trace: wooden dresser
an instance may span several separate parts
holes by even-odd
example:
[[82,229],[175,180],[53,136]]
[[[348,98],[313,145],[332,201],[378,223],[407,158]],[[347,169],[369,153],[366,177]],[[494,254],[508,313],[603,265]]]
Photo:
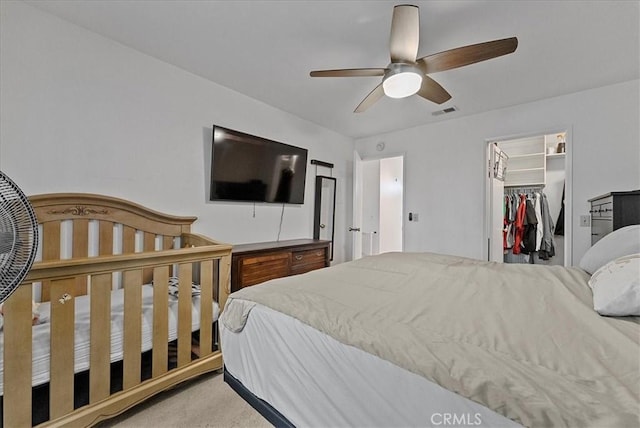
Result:
[[307,272],[329,266],[330,254],[330,241],[310,239],[291,240],[234,245],[232,252],[231,290],[236,291],[242,288],[264,282],[273,279]]

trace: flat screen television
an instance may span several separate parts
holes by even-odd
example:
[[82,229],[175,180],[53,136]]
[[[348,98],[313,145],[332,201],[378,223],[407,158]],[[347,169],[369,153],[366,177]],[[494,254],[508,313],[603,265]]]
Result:
[[308,151],[305,149],[251,135],[214,125],[213,134],[211,173],[210,200],[243,201],[275,203],[303,204],[305,185],[307,158]]

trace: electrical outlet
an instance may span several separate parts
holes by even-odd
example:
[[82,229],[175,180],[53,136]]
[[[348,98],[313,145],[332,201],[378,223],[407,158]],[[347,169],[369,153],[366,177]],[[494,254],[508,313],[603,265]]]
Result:
[[580,226],[583,227],[590,227],[591,223],[591,220],[590,215],[581,215],[580,218]]

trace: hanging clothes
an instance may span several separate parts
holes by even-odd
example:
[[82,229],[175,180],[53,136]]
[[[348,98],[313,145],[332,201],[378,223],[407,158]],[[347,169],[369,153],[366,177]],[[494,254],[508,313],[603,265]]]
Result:
[[[526,255],[519,258],[504,258],[507,262],[513,260],[535,263],[533,255],[537,253],[540,259],[547,260],[555,255],[555,242],[553,238],[554,225],[549,213],[549,206],[547,197],[542,191],[529,191],[534,193],[512,193],[506,194],[503,200],[503,246],[505,255],[510,255],[509,250],[515,255]],[[524,187],[521,192],[527,191]]]
[[519,199],[520,199],[517,211],[515,223],[515,236],[513,250],[513,254],[520,254],[521,252],[522,243],[524,238],[525,225],[526,209],[526,195],[520,195]]
[[517,208],[517,204],[513,204],[516,198],[511,195],[507,195],[505,199],[508,206],[508,215],[507,219],[508,223],[507,226],[506,239],[506,243],[505,250],[513,249],[514,243],[514,239],[515,227],[514,223],[515,219],[515,213]]
[[529,254],[536,251],[537,227],[538,223],[533,200],[527,198],[525,201],[525,212],[524,227],[521,252],[524,254]]
[[565,185],[563,185],[563,190],[562,194],[561,207],[558,217],[555,223],[556,226],[554,234],[563,236],[564,234],[564,221],[565,199]]
[[536,240],[535,251],[539,251],[542,243],[543,237],[542,219],[541,200],[541,194],[536,192],[534,195],[533,205],[534,203],[535,214],[537,223],[536,232]]
[[539,258],[543,260],[548,260],[555,255],[555,243],[553,235],[554,225],[550,215],[548,199],[545,194],[542,194],[542,218],[543,238],[541,246],[539,250]]

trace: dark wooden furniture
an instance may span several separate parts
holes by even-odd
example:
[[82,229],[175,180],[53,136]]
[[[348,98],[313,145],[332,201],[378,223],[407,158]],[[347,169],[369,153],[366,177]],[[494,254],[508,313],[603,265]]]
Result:
[[329,266],[330,258],[330,247],[331,241],[312,239],[299,239],[292,240],[234,245],[232,252],[231,290],[236,291],[242,288],[264,282],[273,279],[307,272]]
[[591,216],[591,233],[592,237],[591,242],[592,245],[609,233],[625,226],[636,224],[640,224],[640,190],[620,192],[611,192],[588,200],[592,206],[590,210]]

